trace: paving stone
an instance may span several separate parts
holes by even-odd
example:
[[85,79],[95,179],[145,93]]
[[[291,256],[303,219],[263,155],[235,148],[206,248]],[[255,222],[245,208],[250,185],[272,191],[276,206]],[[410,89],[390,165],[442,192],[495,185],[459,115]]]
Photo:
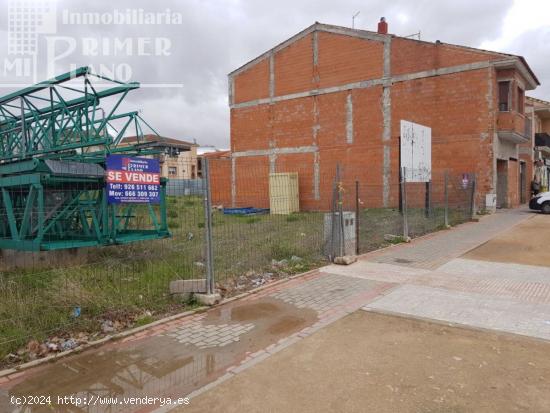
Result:
[[508,332],[546,339],[550,339],[550,304],[531,303],[512,298],[506,298],[476,293],[452,291],[424,286],[410,285],[402,285],[387,295],[365,306],[366,310],[377,310],[461,324],[471,326]]

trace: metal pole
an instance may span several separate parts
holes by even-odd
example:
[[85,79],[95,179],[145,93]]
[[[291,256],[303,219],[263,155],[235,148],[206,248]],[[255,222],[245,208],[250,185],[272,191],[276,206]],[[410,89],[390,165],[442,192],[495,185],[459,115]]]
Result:
[[31,150],[28,146],[29,143],[27,137],[27,131],[25,119],[24,102],[23,97],[20,97],[20,102],[21,120],[21,124],[22,142],[24,146],[23,153],[24,157],[25,156],[27,152]]
[[476,183],[476,176],[474,172],[472,175],[472,181],[471,198],[470,202],[471,214],[471,219],[474,219],[475,215],[475,203]]
[[449,226],[448,207],[448,171],[446,170],[444,174],[444,200],[445,204],[444,215],[444,224],[447,228]]
[[[339,245],[339,252],[340,256],[345,256],[345,235],[344,231],[343,202],[343,197],[342,195],[343,191],[341,178],[339,173],[340,178],[338,184],[338,198],[339,220],[340,224],[339,229],[339,235],[340,240]],[[337,168],[340,168],[339,164]]]
[[206,260],[206,282],[207,294],[211,294],[215,291],[214,282],[213,244],[212,239],[212,214],[211,191],[211,185],[209,167],[209,162],[207,158],[204,158],[204,162],[203,169],[205,186],[204,203],[205,218]]
[[359,255],[360,251],[360,235],[359,226],[360,222],[359,213],[359,182],[360,181],[356,180],[355,185],[355,215],[355,243],[356,247],[355,249],[356,255]]
[[403,236],[406,240],[408,237],[408,224],[406,190],[406,169],[404,166],[402,169],[401,196],[402,200],[403,220]]
[[330,242],[330,258],[331,263],[333,261],[336,255],[335,246],[336,217],[337,203],[337,191],[338,175],[339,171],[336,167],[336,172],[333,183],[333,189],[332,200],[331,213]]

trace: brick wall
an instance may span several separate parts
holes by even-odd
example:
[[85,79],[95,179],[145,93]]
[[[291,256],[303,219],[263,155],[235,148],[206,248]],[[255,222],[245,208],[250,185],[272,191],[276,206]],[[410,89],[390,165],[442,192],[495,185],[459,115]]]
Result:
[[382,62],[383,44],[378,41],[368,40],[330,33],[320,32],[318,34],[319,53],[318,64],[319,87],[329,87],[383,77]]
[[391,59],[392,75],[399,75],[429,70],[439,68],[448,67],[476,62],[501,59],[497,54],[467,49],[446,44],[437,44],[425,42],[419,42],[414,40],[401,38],[392,39]]

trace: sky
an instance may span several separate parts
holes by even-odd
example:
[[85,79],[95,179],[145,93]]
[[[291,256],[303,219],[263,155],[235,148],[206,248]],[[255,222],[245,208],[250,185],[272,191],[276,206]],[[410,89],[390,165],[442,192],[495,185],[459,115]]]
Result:
[[[550,100],[550,72],[546,67],[550,59],[550,0],[414,0],[339,0],[280,0],[276,2],[257,0],[148,0],[86,1],[74,0],[0,0],[0,96],[31,82],[32,75],[40,81],[75,67],[91,65],[95,72],[125,80],[140,81],[144,87],[130,94],[119,109],[140,110],[144,118],[162,135],[225,148],[229,147],[229,110],[227,98],[227,74],[238,67],[317,21],[324,23],[351,27],[353,15],[359,12],[355,19],[355,28],[375,30],[380,16],[386,17],[390,33],[403,36],[419,32],[422,40],[446,42],[523,55],[543,85],[528,95]],[[16,55],[9,48],[8,31],[18,26],[8,26],[9,18],[22,19],[16,8],[7,8],[26,1],[34,5],[53,4],[37,31],[34,53],[38,62],[30,77],[22,69],[17,73],[13,62]],[[156,13],[152,22],[131,21],[131,17],[139,19],[139,12],[143,19],[146,14]],[[101,21],[85,25],[86,14]]]

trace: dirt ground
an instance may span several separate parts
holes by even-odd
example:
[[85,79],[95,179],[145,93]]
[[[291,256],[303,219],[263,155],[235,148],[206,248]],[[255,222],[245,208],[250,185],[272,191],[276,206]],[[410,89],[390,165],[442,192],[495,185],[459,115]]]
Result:
[[492,239],[486,243],[465,254],[462,258],[478,260],[545,266],[550,266],[550,216],[546,215],[536,214],[532,218],[525,221],[506,232]]
[[422,321],[372,313],[360,310],[352,314],[193,399],[181,412],[406,412],[550,412],[550,343],[532,339],[453,327]]

